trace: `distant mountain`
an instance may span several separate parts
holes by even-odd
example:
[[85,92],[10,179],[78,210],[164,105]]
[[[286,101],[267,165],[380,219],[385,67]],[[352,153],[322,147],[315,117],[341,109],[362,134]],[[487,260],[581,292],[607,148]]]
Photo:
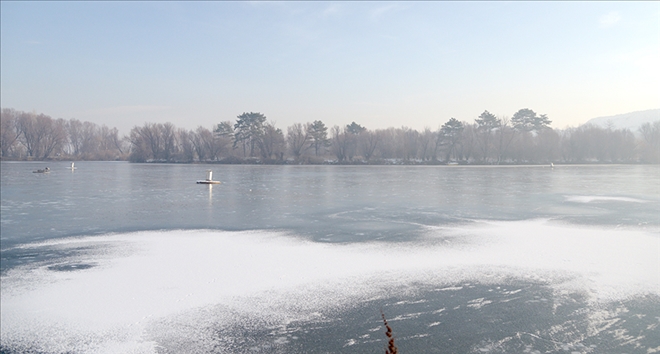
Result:
[[635,133],[636,133],[641,125],[647,122],[660,121],[660,109],[652,109],[649,110],[633,112],[611,116],[601,117],[591,119],[585,123],[585,125],[590,124],[604,128],[610,127],[613,129],[628,129]]

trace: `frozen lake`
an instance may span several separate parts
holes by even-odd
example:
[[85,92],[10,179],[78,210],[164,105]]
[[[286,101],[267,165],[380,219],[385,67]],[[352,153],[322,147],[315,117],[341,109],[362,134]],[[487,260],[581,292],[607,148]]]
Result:
[[[581,166],[281,166],[132,164],[120,162],[79,162],[75,171],[67,170],[68,163],[1,163],[1,349],[3,353],[218,353],[279,352],[283,353],[382,352],[386,342],[380,312],[387,316],[401,353],[660,353],[660,166],[615,165]],[[222,185],[195,185],[210,167]],[[36,174],[31,171],[49,166],[50,174]]]

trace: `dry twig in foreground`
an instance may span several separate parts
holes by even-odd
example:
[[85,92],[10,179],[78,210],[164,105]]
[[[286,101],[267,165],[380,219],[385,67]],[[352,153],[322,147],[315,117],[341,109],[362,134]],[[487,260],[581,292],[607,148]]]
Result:
[[398,353],[398,349],[395,344],[394,341],[393,333],[392,332],[392,328],[389,326],[387,321],[381,309],[381,314],[386,330],[385,334],[389,339],[385,354],[396,354]]

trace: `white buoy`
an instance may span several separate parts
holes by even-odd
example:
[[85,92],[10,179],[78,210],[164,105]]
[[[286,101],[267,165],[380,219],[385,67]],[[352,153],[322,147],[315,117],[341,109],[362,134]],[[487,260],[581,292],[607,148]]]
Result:
[[552,168],[554,168],[554,165],[551,161],[550,166]]
[[70,168],[71,170],[75,170],[77,168],[74,166],[74,162],[71,162]]
[[212,180],[212,170],[207,170],[207,176],[205,180],[199,180],[195,183],[200,184],[219,184],[222,182]]

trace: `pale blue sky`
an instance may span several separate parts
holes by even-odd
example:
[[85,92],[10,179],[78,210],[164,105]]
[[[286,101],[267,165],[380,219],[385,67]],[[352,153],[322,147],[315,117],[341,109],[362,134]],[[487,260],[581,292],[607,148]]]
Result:
[[123,134],[145,122],[171,122],[182,128],[209,127],[248,111],[261,112],[283,129],[293,123],[321,119],[329,126],[356,122],[371,129],[406,126],[421,130],[425,125],[434,129],[452,117],[471,122],[485,109],[499,116],[510,116],[521,107],[547,114],[557,128],[576,126],[594,117],[660,108],[660,2],[192,2],[1,2],[1,106],[49,114],[55,118],[75,118],[118,127]]

